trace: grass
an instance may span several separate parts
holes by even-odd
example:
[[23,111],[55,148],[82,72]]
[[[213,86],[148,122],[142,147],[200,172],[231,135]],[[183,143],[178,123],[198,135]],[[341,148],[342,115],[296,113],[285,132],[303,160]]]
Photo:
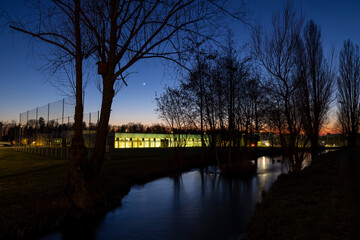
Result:
[[[16,238],[21,237],[36,229],[42,231],[44,226],[43,221],[48,221],[48,217],[44,218],[54,207],[55,201],[61,192],[66,180],[66,173],[67,161],[56,161],[39,156],[16,152],[6,149],[0,149],[0,239],[7,238]],[[56,225],[56,222],[51,222],[51,225]]]
[[[11,239],[36,237],[61,227],[63,223],[77,218],[84,215],[69,204],[63,192],[66,183],[68,160],[56,160],[37,155],[14,151],[8,148],[0,148],[0,239]],[[103,167],[99,186],[104,192],[108,201],[106,208],[100,210],[103,215],[107,210],[117,207],[121,202],[121,198],[129,191],[131,186],[136,183],[143,183],[152,179],[166,175],[172,172],[182,171],[188,168],[201,165],[199,149],[185,149],[181,165],[179,165],[179,158],[174,158],[175,154],[174,149],[143,149],[136,151],[129,149],[117,152],[106,160]]]
[[[281,176],[268,193],[262,203],[256,206],[255,213],[250,222],[247,235],[249,239],[360,239],[359,227],[360,199],[360,150],[355,149],[332,152],[322,157],[315,163],[299,174]],[[37,155],[14,151],[8,148],[0,148],[0,239],[12,239],[37,237],[59,228],[65,223],[86,215],[73,208],[66,200],[63,191],[66,182],[68,161],[62,160],[57,160]],[[195,148],[187,148],[183,153],[182,164],[179,165],[178,153],[171,149],[129,149],[119,150],[109,155],[104,164],[99,186],[107,197],[108,203],[104,209],[100,209],[100,215],[113,208],[119,206],[122,198],[130,189],[133,184],[146,182],[158,177],[164,176],[204,164],[199,149]]]
[[323,155],[319,160],[300,173],[295,175],[282,175],[273,185],[263,201],[255,207],[255,212],[248,225],[247,239],[360,239],[360,232],[359,228],[360,224],[360,180],[359,176],[360,168],[360,149],[343,149]]

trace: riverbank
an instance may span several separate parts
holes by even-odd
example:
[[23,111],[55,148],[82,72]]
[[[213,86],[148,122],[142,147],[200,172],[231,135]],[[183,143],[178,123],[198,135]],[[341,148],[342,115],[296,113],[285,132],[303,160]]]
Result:
[[[66,180],[68,161],[51,159],[47,157],[21,152],[14,151],[10,148],[0,148],[0,239],[32,238],[48,233],[61,227],[65,222],[78,221],[79,218],[84,219],[96,216],[100,218],[108,211],[120,205],[122,197],[127,194],[132,185],[145,183],[157,178],[185,171],[189,169],[203,166],[209,164],[206,160],[210,156],[202,155],[200,148],[185,148],[181,154],[174,149],[126,149],[115,152],[106,159],[102,170],[99,188],[103,190],[108,202],[106,206],[100,206],[89,213],[81,212],[71,206],[63,193]],[[265,149],[259,149],[261,153],[266,154],[276,153],[277,150]]]
[[64,188],[66,180],[68,161],[64,160],[55,160],[42,156],[14,151],[10,148],[0,148],[0,239],[32,238],[59,228],[64,222],[75,221],[79,218],[85,218],[89,216],[100,216],[119,205],[123,196],[127,194],[133,184],[139,184],[172,173],[185,170],[192,167],[198,167],[204,162],[201,162],[200,149],[185,149],[182,158],[174,158],[174,149],[166,149],[138,151],[128,150],[120,151],[117,156],[113,156],[105,161],[102,172],[99,187],[107,197],[107,205],[98,207],[91,212],[85,213],[73,208],[64,195]]
[[341,149],[334,152],[330,152],[320,157],[318,161],[314,163],[297,175],[283,175],[274,183],[262,202],[256,206],[254,214],[248,225],[247,239],[360,239],[360,173],[360,149]]

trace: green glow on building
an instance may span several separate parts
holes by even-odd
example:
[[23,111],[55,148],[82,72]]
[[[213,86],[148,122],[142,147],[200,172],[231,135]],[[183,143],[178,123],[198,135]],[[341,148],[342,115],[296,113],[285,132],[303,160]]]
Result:
[[[150,148],[171,147],[201,147],[201,135],[197,134],[166,134],[144,133],[115,133],[115,137],[114,148]],[[205,134],[204,138],[205,144],[208,145],[209,143],[208,137]]]

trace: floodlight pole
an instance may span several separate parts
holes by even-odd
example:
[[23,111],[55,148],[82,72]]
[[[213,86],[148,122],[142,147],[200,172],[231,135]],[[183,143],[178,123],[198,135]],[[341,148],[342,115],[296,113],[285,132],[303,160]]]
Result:
[[64,104],[65,98],[63,98],[62,105],[62,126],[64,123]]
[[19,141],[18,146],[20,146],[21,142],[21,114],[20,112],[19,121]]
[[88,141],[88,145],[89,143],[88,147],[90,150],[90,144],[91,144],[90,140],[91,126],[91,111],[89,114],[89,130]]
[[39,142],[38,144],[39,139],[38,132],[38,106],[36,109],[36,119],[35,123],[36,123],[35,127],[36,139],[36,146],[38,146]]

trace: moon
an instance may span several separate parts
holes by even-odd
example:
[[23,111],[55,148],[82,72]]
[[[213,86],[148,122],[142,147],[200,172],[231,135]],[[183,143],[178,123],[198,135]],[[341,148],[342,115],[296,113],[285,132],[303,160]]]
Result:
[[142,86],[146,86],[146,82],[144,82],[143,81]]

